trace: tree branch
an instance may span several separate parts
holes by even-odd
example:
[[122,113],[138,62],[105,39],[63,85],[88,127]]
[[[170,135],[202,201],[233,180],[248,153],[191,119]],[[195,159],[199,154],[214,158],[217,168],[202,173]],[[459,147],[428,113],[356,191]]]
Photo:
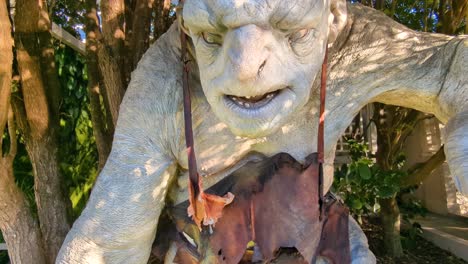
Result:
[[35,196],[38,207],[38,215],[42,236],[45,242],[44,246],[49,263],[54,262],[63,241],[70,228],[68,221],[68,211],[70,202],[65,192],[58,159],[58,140],[57,135],[59,128],[60,83],[58,79],[54,50],[51,33],[51,22],[49,18],[45,1],[29,0],[17,0],[15,23],[15,44],[19,73],[21,77],[21,84],[25,116],[20,117],[16,115],[17,119],[25,119],[28,125],[28,132],[25,136],[26,147],[33,167]]
[[409,175],[402,180],[402,186],[407,187],[421,184],[432,172],[434,170],[440,166],[445,160],[444,146],[442,146],[436,153],[423,163],[418,164],[414,166],[408,170]]
[[102,87],[102,83],[101,72],[98,63],[98,50],[100,50],[102,37],[99,25],[99,20],[97,14],[97,7],[96,0],[85,0],[86,16],[86,34],[87,38],[86,47],[86,53],[88,80],[88,92],[90,103],[91,118],[93,126],[93,133],[95,137],[99,158],[99,169],[101,169],[104,165],[110,152],[112,141],[112,137],[114,130],[114,125],[111,118],[105,118],[111,116],[110,112],[104,113],[108,109],[102,106],[100,98]]
[[11,35],[11,27],[9,18],[8,13],[8,9],[6,3],[0,6],[0,51],[1,56],[0,67],[0,136],[0,158],[2,155],[3,137],[1,137],[5,129],[5,127],[8,121],[8,115],[10,102],[11,88],[12,67],[13,57],[12,51],[13,41]]
[[171,21],[172,22],[169,16],[171,4],[171,0],[155,0],[154,7],[155,16],[153,24],[154,30],[153,34],[154,40],[155,40],[161,36],[167,29],[170,25]]
[[16,152],[16,129],[14,125],[11,100],[13,52],[12,51],[13,43],[11,35],[11,27],[9,13],[8,1],[2,1],[0,4],[0,110],[0,132],[3,136],[6,125],[8,124],[8,132],[10,136],[10,148],[8,154],[3,157],[2,148],[2,136],[0,140],[0,228],[6,242],[8,243],[10,260],[14,263],[31,263],[46,264],[42,248],[42,243],[40,231],[36,221],[32,216],[26,200],[20,189],[16,186],[13,171],[13,162]]
[[16,123],[21,132],[26,136],[30,134],[29,127],[28,123],[26,119],[26,111],[22,97],[22,89],[20,88],[19,87],[18,92],[16,92],[11,95],[11,103],[16,121]]
[[[126,71],[128,75],[136,68],[138,62],[142,56],[149,46],[149,41],[151,21],[151,15],[153,8],[154,0],[136,0],[136,6],[134,12],[132,29],[132,33],[131,37],[129,41],[129,50],[130,50],[128,66],[132,67]],[[130,76],[126,77],[130,79]]]

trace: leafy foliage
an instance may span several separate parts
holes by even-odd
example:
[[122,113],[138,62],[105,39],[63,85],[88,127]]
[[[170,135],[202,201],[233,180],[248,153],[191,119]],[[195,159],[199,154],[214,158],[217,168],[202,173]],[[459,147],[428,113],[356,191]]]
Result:
[[84,7],[84,1],[68,0],[48,0],[48,5],[52,20],[58,25],[63,28],[68,32],[78,38],[82,38],[81,37],[80,33],[83,33],[83,26],[85,23],[86,13]]
[[27,200],[31,208],[32,215],[37,218],[37,207],[35,202],[34,189],[34,177],[32,171],[32,165],[25,147],[24,139],[21,137],[19,137],[18,142],[18,151],[13,163],[13,168],[15,179],[17,186],[21,189]]
[[[402,170],[405,161],[404,155],[400,155],[394,164],[397,170],[387,171],[380,169],[376,163],[374,158],[370,153],[367,145],[362,141],[352,139],[348,141],[350,148],[351,163],[336,170],[333,188],[344,200],[354,217],[362,224],[362,217],[379,213],[381,207],[379,203],[379,198],[391,198],[396,197],[401,211],[401,216],[406,222],[417,215],[424,215],[428,212],[414,196],[403,195],[414,192],[415,188],[402,188],[401,183],[403,178],[408,176],[406,172]],[[416,237],[421,231],[420,227],[416,222],[408,229],[401,233],[401,239],[403,248],[411,250],[416,247]]]
[[70,48],[58,43],[56,51],[56,59],[59,78],[62,86],[62,95],[63,99],[60,111],[60,132],[59,136],[60,148],[60,166],[68,187],[73,209],[73,217],[77,217],[80,213],[86,203],[90,190],[97,175],[97,163],[98,155],[93,134],[89,106],[89,100],[87,94],[87,72],[84,58],[80,57],[77,53]]
[[[386,198],[395,197],[400,190],[400,185],[401,179],[407,175],[405,171],[399,170],[385,171],[379,168],[375,161],[374,157],[370,153],[367,145],[362,141],[358,141],[351,138],[348,142],[350,149],[351,163],[342,165],[343,166],[335,171],[335,178],[333,186],[335,192],[341,196],[350,209],[352,214],[356,216],[359,220],[362,215],[366,215],[372,213],[377,213],[380,208],[378,201],[379,198]],[[399,160],[399,169],[404,164],[404,160]]]
[[[463,12],[463,5],[467,4],[462,0],[451,1],[433,0],[355,0],[350,0],[350,2],[359,3],[379,9],[398,22],[414,30],[428,32],[436,32],[455,35],[460,34],[467,34],[467,18],[460,17],[461,12]],[[447,30],[447,25],[453,23],[454,23],[454,28],[450,30]],[[383,2],[383,6],[379,7],[378,2]]]
[[[24,139],[17,131],[17,143],[18,149],[15,158],[13,162],[13,172],[15,177],[15,181],[17,185],[25,195],[26,199],[31,206],[32,211],[34,216],[36,216],[37,209],[35,204],[34,197],[34,178],[32,172],[32,166],[27,152],[24,143]],[[2,154],[6,154],[9,150],[10,142],[11,139],[6,131],[3,135],[3,145]],[[13,92],[16,92],[14,87]],[[15,94],[12,95],[15,96]]]

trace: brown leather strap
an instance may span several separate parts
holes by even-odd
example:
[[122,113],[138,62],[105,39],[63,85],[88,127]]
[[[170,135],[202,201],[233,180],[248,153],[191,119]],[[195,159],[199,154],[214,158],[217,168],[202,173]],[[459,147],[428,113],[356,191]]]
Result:
[[326,89],[327,73],[328,49],[328,43],[326,47],[325,53],[324,60],[322,64],[321,75],[320,98],[319,123],[318,129],[317,144],[317,148],[319,168],[319,198],[320,220],[321,220],[324,213],[324,208],[323,204],[324,196],[324,177],[323,173],[324,153],[324,132],[325,110]]
[[[181,27],[180,31],[182,59],[184,67],[183,76],[183,91],[184,111],[185,131],[188,160],[189,178],[189,184],[188,188],[190,205],[187,209],[188,214],[201,230],[204,225],[210,226],[210,231],[215,224],[222,215],[222,211],[224,207],[232,202],[234,198],[233,193],[228,193],[221,197],[216,195],[205,193],[202,187],[202,180],[199,176],[197,168],[195,153],[192,125],[191,100],[189,82],[189,65],[187,43],[187,37]],[[184,1],[181,0],[178,15],[183,11],[182,6]],[[183,20],[180,16],[180,26],[183,27]]]
[[318,146],[317,144],[318,159],[319,163],[323,163],[324,161],[324,132],[325,110],[326,89],[327,73],[327,67],[328,53],[328,49],[326,48],[324,60],[322,65],[321,74],[320,100],[319,122],[318,133]]
[[[192,124],[191,101],[189,82],[189,74],[190,70],[189,65],[190,61],[188,57],[187,44],[187,36],[182,29],[180,31],[182,61],[184,66],[183,75],[183,95],[184,111],[185,133],[187,151],[190,183],[194,191],[194,197],[197,197],[200,191],[199,188],[199,176],[197,168],[195,153]],[[180,4],[183,5],[184,0],[179,0]]]

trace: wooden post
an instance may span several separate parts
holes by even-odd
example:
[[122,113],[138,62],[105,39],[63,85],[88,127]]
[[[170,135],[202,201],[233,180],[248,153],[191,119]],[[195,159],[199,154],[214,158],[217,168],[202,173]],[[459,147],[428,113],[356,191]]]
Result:
[[51,34],[54,38],[64,43],[79,53],[83,55],[86,55],[86,47],[85,43],[82,42],[66,31],[61,27],[54,23],[52,23]]

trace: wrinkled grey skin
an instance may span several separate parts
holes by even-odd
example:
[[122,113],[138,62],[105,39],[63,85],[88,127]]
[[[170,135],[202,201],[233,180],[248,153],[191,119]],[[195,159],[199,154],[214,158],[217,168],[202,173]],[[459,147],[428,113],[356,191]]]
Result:
[[[360,6],[350,6],[346,9],[344,0],[331,0],[331,14],[328,0],[187,0],[184,9],[185,29],[193,40],[192,53],[197,61],[192,64],[191,81],[195,143],[199,169],[207,188],[247,162],[261,155],[270,156],[280,152],[287,152],[302,162],[308,154],[316,151],[316,135],[318,119],[318,74],[324,55],[326,35],[331,47],[329,53],[329,79],[327,91],[325,136],[326,156],[326,189],[330,186],[333,179],[333,166],[335,144],[356,113],[366,104],[376,101],[409,107],[433,114],[447,126],[446,155],[457,186],[462,193],[468,193],[468,59],[468,42],[466,38],[414,32],[398,24],[377,11]],[[132,80],[122,104],[111,154],[97,181],[86,208],[69,233],[59,254],[57,263],[145,263],[148,259],[159,216],[167,198],[178,202],[187,199],[187,163],[183,130],[180,48],[177,25],[175,25],[147,51],[132,76]],[[268,106],[268,111],[249,111],[226,103],[223,95],[251,96],[286,87]],[[353,263],[375,263],[375,258],[368,249],[367,240],[355,221],[350,219],[350,232]],[[200,33],[207,31],[220,34],[221,45],[210,46],[200,38]],[[314,29],[306,37],[290,43],[288,39],[295,31],[304,28]],[[175,180],[175,188],[167,188]]]

